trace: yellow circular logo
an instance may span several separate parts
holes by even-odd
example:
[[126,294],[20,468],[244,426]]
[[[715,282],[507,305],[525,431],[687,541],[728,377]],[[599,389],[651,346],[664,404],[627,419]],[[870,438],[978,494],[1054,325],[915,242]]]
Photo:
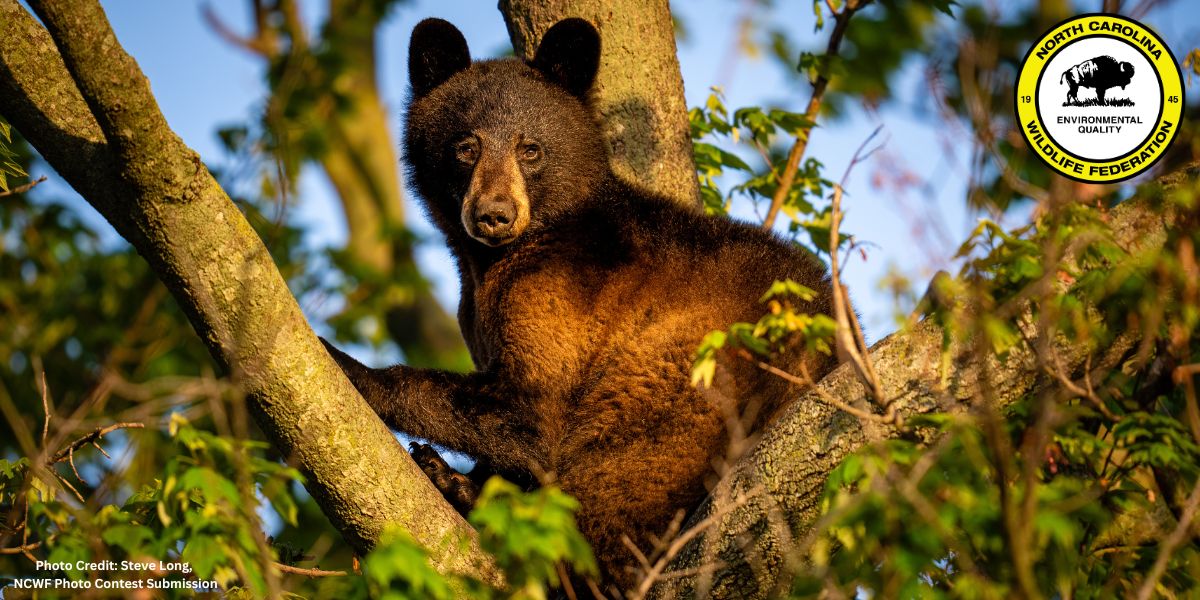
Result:
[[1110,14],[1086,14],[1066,20],[1052,28],[1033,45],[1022,62],[1016,88],[1016,115],[1021,132],[1032,149],[1051,168],[1069,178],[1089,183],[1112,183],[1130,178],[1147,169],[1162,156],[1178,132],[1184,101],[1182,78],[1176,59],[1159,36],[1134,20]]

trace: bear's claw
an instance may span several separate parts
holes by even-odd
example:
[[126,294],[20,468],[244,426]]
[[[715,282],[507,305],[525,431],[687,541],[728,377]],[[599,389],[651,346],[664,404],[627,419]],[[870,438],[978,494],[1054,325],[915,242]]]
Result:
[[432,445],[410,442],[411,456],[421,469],[429,478],[434,485],[458,512],[465,517],[473,507],[479,494],[479,487],[465,475],[456,471],[448,465]]

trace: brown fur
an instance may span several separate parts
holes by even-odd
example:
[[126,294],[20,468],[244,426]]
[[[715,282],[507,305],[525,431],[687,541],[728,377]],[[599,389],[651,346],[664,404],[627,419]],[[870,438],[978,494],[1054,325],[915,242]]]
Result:
[[[585,99],[598,61],[598,35],[584,21],[567,20],[550,30],[532,65],[513,59],[471,64],[461,34],[445,21],[427,20],[414,31],[410,57],[414,94],[408,113],[406,161],[431,217],[445,233],[461,274],[460,326],[478,369],[469,375],[409,368],[370,369],[330,346],[330,351],[369,403],[391,427],[440,446],[464,452],[517,480],[551,476],[580,501],[579,526],[593,545],[605,574],[621,585],[630,584],[633,555],[621,542],[622,534],[647,551],[651,535],[661,535],[678,510],[692,510],[706,494],[706,482],[728,445],[727,415],[752,412],[751,433],[799,390],[740,359],[722,360],[712,388],[697,389],[689,383],[693,354],[705,334],[738,321],[756,321],[765,311],[758,298],[775,280],[792,279],[820,292],[805,311],[828,314],[830,292],[824,268],[805,251],[755,227],[701,214],[619,182],[611,173]],[[524,201],[530,208],[527,222],[493,238],[472,230],[477,209],[463,205],[485,201],[510,210]],[[801,359],[817,377],[831,369],[829,357],[793,354],[780,366],[795,371]],[[542,154],[530,159],[528,145],[535,144]],[[476,147],[463,152],[463,139]]]

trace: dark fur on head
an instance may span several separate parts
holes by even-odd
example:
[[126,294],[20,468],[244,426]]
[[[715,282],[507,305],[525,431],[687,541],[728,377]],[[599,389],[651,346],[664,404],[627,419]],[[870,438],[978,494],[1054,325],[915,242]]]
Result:
[[[593,27],[582,19],[567,19],[549,29],[530,64],[516,58],[471,62],[465,40],[448,22],[428,18],[415,28],[410,49],[410,69],[421,69],[410,75],[413,87],[406,120],[405,155],[409,174],[434,221],[447,236],[451,245],[465,251],[472,246],[472,234],[466,221],[476,212],[472,200],[509,203],[515,215],[526,209],[530,220],[510,237],[547,228],[557,217],[591,193],[609,173],[603,137],[585,101],[599,64],[599,38]],[[460,160],[455,145],[464,142],[475,145],[475,161]],[[541,155],[533,160],[523,160],[522,152],[534,144]]]

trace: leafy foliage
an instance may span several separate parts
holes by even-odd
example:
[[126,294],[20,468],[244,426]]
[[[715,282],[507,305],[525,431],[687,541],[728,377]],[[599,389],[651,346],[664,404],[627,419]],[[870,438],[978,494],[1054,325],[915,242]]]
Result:
[[[29,458],[0,461],[0,505],[10,512],[16,506],[28,511],[30,538],[39,540],[47,562],[68,564],[130,561],[145,567],[115,570],[102,575],[107,579],[168,578],[175,576],[214,582],[235,597],[264,597],[270,595],[268,577],[278,577],[274,565],[282,553],[264,539],[257,506],[266,504],[290,526],[297,526],[297,506],[290,486],[304,482],[299,472],[264,457],[265,442],[235,440],[199,429],[177,414],[171,416],[167,429],[176,452],[157,476],[120,505],[107,504],[94,511],[70,502],[54,480],[61,478],[32,469]],[[551,485],[528,493],[497,477],[488,482],[470,519],[479,532],[481,542],[504,572],[509,586],[502,591],[466,577],[441,573],[430,564],[427,551],[402,529],[387,529],[376,549],[362,560],[362,574],[319,581],[314,590],[317,597],[422,599],[501,598],[544,600],[552,587],[560,586],[560,563],[579,576],[596,575],[596,565],[589,546],[575,527],[576,501]],[[39,578],[53,575],[79,580],[95,573],[71,568],[58,571],[38,570]],[[160,571],[161,563],[184,564],[178,573]]]
[[[1145,370],[1149,363],[1186,365],[1200,358],[1195,332],[1200,301],[1193,292],[1196,235],[1191,216],[1170,232],[1163,250],[1139,251],[1122,242],[1107,224],[1107,210],[1072,203],[1012,233],[984,220],[960,251],[967,261],[954,288],[967,296],[961,305],[940,308],[936,317],[964,344],[981,337],[997,359],[1042,361],[1050,375],[1060,368],[1052,352],[1027,336],[1065,336],[1099,358],[1121,333],[1133,328],[1148,356],[1134,351],[1117,369],[1078,373],[1055,374],[1040,393],[1022,398],[995,416],[986,409],[929,414],[911,421],[909,434],[850,455],[828,478],[824,500],[825,526],[808,556],[837,586],[892,597],[1001,597],[1034,593],[1071,597],[1134,597],[1161,553],[1172,552],[1155,589],[1165,595],[1191,595],[1200,585],[1200,547],[1193,543],[1171,550],[1160,544],[1167,532],[1148,530],[1147,515],[1182,510],[1183,495],[1197,483],[1200,435],[1187,416],[1197,404],[1193,386],[1172,386]],[[1183,187],[1168,193],[1161,211],[1192,205],[1195,188]],[[803,596],[820,591],[829,582],[805,575],[796,579],[793,593]],[[1029,322],[1002,316],[1021,313],[1014,306],[1031,308]]]
[[731,325],[728,331],[714,331],[709,333],[701,343],[694,357],[691,377],[693,385],[711,386],[719,355],[721,350],[745,349],[765,358],[793,348],[801,348],[808,352],[818,352],[828,355],[832,353],[831,342],[837,323],[827,315],[799,312],[791,301],[792,297],[806,303],[816,298],[816,291],[790,280],[776,281],[764,294],[760,301],[768,304],[768,312],[755,323],[738,322]]
[[[764,199],[769,204],[776,192],[786,166],[787,154],[774,146],[780,141],[808,136],[815,124],[802,114],[783,110],[748,107],[736,110],[730,115],[719,89],[714,89],[704,106],[692,108],[688,113],[702,200],[706,211],[711,214],[727,214],[735,199],[743,199],[757,210]],[[825,253],[829,252],[829,208],[823,199],[833,184],[822,176],[823,164],[810,157],[799,168],[782,204],[781,211],[790,218],[789,232],[795,235],[801,232],[808,233],[814,246]],[[729,192],[722,192],[720,185],[735,172],[742,178],[741,182],[729,187]],[[754,152],[761,167],[753,167],[738,154],[737,150]],[[733,144],[731,150],[723,149],[705,139]]]
[[[519,590],[495,590],[480,582],[438,573],[428,562],[427,552],[402,531],[388,532],[374,553],[362,558],[362,574],[314,579],[295,575],[283,579],[273,564],[303,565],[315,559],[304,552],[337,536],[312,499],[300,489],[301,476],[244,429],[244,399],[226,382],[207,371],[208,354],[143,260],[125,246],[103,239],[66,204],[21,195],[6,197],[1,204],[0,278],[16,285],[0,285],[0,378],[0,405],[5,414],[6,458],[0,459],[0,547],[33,544],[27,554],[50,562],[179,562],[189,566],[182,579],[216,582],[231,598],[259,598],[284,589],[300,597],[543,598],[559,581],[559,560],[577,574],[595,574],[594,558],[574,524],[575,501],[553,487],[525,493],[499,481],[489,485],[479,505],[478,528],[487,550],[512,571],[507,579],[522,582]],[[253,193],[271,194],[270,186],[234,196],[298,295],[330,293],[328,288],[305,273],[318,257],[300,244],[300,230],[271,215],[273,206]],[[101,423],[127,417],[152,424],[145,430],[110,434],[103,442],[114,449],[115,460],[79,449],[67,463],[42,468],[46,456],[65,446],[80,424],[54,412],[55,403],[81,404]],[[95,572],[39,570],[24,554],[0,554],[4,572],[19,577],[90,578]],[[236,193],[243,177],[268,182],[254,161],[234,159],[243,169],[214,169]],[[29,432],[42,423],[41,377],[44,372],[52,415],[44,448]],[[149,569],[104,572],[104,579],[181,578]],[[243,157],[251,150],[239,132],[226,131],[232,156]],[[351,564],[349,549],[343,545],[321,559],[323,564]],[[14,153],[24,165],[32,159],[20,137],[14,136]],[[170,590],[170,596],[192,596],[190,589]]]
[[480,533],[481,546],[493,556],[506,574],[513,598],[545,599],[549,589],[560,585],[558,566],[561,562],[570,565],[579,576],[596,576],[597,568],[589,545],[576,528],[574,513],[580,508],[577,501],[554,486],[543,487],[532,493],[525,493],[512,483],[494,476],[484,486],[477,505],[470,514],[469,521]]
[[[256,597],[268,594],[264,570],[269,568],[270,550],[262,538],[261,525],[255,511],[260,496],[290,524],[296,525],[296,509],[288,485],[303,481],[296,471],[260,456],[266,445],[262,442],[236,441],[194,428],[184,417],[173,415],[169,427],[175,452],[152,481],[133,493],[121,504],[106,504],[95,510],[75,503],[57,482],[66,480],[64,475],[33,468],[29,457],[1,465],[0,498],[6,511],[18,507],[27,512],[28,536],[39,541],[47,562],[65,564],[131,561],[141,567],[108,571],[104,575],[111,580],[184,576],[204,581],[215,581],[222,587],[243,586]],[[90,571],[71,568],[56,572],[58,576],[78,580],[89,577]],[[176,562],[187,565],[176,572],[165,572],[155,565]],[[53,576],[57,570],[39,570],[39,577]],[[161,435],[156,430],[145,435]]]
[[[1167,597],[1191,597],[1200,586],[1200,548],[1191,539],[1177,548],[1163,544],[1184,507],[1189,490],[1196,490],[1200,429],[1194,380],[1200,351],[1196,333],[1200,300],[1196,290],[1195,186],[1183,186],[1166,193],[1149,186],[1136,194],[1177,219],[1162,250],[1150,250],[1110,226],[1112,206],[1130,191],[1101,190],[1076,201],[1060,195],[1054,204],[1039,206],[1029,224],[1010,231],[994,219],[982,219],[955,257],[963,266],[958,277],[938,279],[931,318],[945,329],[943,368],[950,369],[950,349],[970,348],[993,361],[1031,361],[1046,374],[1036,392],[996,412],[989,398],[976,398],[958,408],[912,417],[897,438],[871,445],[849,457],[827,478],[822,519],[810,542],[795,550],[802,565],[790,591],[794,597],[1133,597],[1161,561],[1152,590]],[[831,80],[821,114],[840,115],[847,99],[875,106],[896,100],[892,81],[909,58],[930,51],[929,91],[944,103],[944,117],[966,121],[979,137],[970,202],[1002,209],[1030,199],[1028,189],[1054,189],[1052,179],[1023,146],[990,137],[1007,126],[1011,76],[1032,35],[1062,18],[1053,2],[997,15],[977,3],[952,12],[950,3],[880,3],[856,16],[847,31],[846,50],[838,56],[796,51],[786,32],[766,27],[772,53],[811,84],[820,76]],[[718,95],[691,112],[693,137],[719,141],[696,152],[708,210],[726,212],[734,195],[720,193],[721,177],[751,171],[736,153],[737,144],[770,147],[769,138],[755,137],[752,123],[729,116]],[[770,355],[783,320],[769,314],[756,324],[743,323],[707,335],[697,351],[692,381],[709,383],[721,354]],[[813,186],[804,201],[788,200],[816,246],[825,253],[814,200],[829,192]],[[1081,368],[1064,371],[1060,348],[1068,344],[1085,352]],[[816,3],[819,30],[841,5]],[[1139,342],[1119,357],[1106,356],[1118,345],[1131,338]],[[813,173],[799,170],[798,187],[813,184]],[[1195,159],[1194,144],[1173,160]],[[1183,67],[1194,67],[1194,52]]]
[[[364,585],[370,597],[406,600],[468,598],[477,599],[508,598],[524,600],[544,600],[549,597],[551,589],[560,585],[560,565],[568,565],[576,575],[596,575],[596,566],[589,546],[576,529],[574,514],[578,507],[578,502],[551,485],[532,492],[523,492],[511,483],[495,477],[487,482],[469,519],[480,535],[480,543],[496,560],[506,577],[507,589],[498,590],[478,581],[452,574],[442,574],[429,565],[427,552],[402,529],[390,529],[384,533],[377,548],[363,560]],[[363,591],[362,582],[355,582],[354,593]]]

